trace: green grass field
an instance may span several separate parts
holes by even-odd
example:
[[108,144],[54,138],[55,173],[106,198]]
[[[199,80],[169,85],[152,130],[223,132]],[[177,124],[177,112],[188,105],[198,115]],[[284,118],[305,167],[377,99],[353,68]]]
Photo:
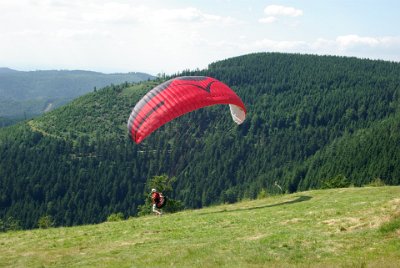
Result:
[[289,195],[276,196],[229,205],[216,206],[199,210],[190,210],[160,217],[149,216],[122,221],[83,226],[0,233],[0,267],[203,267],[400,267],[400,187],[373,187],[307,191]]

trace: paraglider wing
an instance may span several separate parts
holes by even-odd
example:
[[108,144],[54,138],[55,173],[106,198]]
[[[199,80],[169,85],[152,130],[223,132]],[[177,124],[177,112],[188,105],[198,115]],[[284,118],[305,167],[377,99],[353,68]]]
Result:
[[150,91],[136,104],[131,113],[128,122],[128,130],[130,135],[135,142],[139,143],[154,131],[166,123],[186,113],[208,106],[219,104],[229,104],[232,117],[237,124],[241,124],[245,119],[246,110],[242,101],[233,90],[223,83],[214,78],[201,76],[185,76],[172,79],[157,86]]

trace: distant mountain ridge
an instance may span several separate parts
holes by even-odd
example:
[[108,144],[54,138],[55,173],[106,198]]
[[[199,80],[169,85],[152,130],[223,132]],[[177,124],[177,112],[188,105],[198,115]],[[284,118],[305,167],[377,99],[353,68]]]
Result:
[[10,118],[31,116],[43,113],[50,105],[53,109],[79,96],[94,90],[96,88],[101,88],[113,84],[137,82],[145,80],[154,79],[154,76],[139,72],[106,74],[92,71],[72,70],[48,70],[26,71],[18,71],[2,67],[0,70],[0,117],[6,117]]
[[0,73],[14,73],[19,71],[15,70],[5,67],[0,67]]

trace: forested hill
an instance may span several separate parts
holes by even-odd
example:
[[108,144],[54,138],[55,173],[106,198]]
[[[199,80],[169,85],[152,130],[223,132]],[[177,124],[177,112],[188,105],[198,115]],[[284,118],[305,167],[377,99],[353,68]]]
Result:
[[288,192],[321,187],[334,178],[359,186],[380,178],[384,183],[398,185],[400,181],[400,150],[395,150],[400,143],[399,105],[400,101],[400,63],[340,57],[269,53],[257,53],[229,59],[210,64],[206,70],[185,72],[179,75],[205,75],[214,77],[231,86],[243,100],[248,110],[247,118],[243,125],[236,126],[230,117],[229,107],[224,105],[210,107],[187,114],[163,126],[138,146],[130,141],[127,134],[126,123],[132,107],[148,90],[162,81],[151,81],[134,84],[127,83],[102,89],[79,98],[71,103],[35,119],[0,131],[0,196],[1,218],[5,219],[11,216],[21,221],[23,227],[34,228],[42,215],[51,215],[57,225],[71,225],[104,221],[112,212],[123,212],[125,216],[136,215],[138,205],[143,203],[146,180],[155,175],[165,174],[178,177],[171,197],[182,200],[187,207],[196,208],[222,202],[232,202],[244,198],[254,198],[263,190],[274,193],[280,191],[275,182]]
[[[0,68],[0,117],[9,118],[20,118],[33,116],[55,108],[77,97],[92,91],[96,88],[101,88],[108,85],[115,84],[120,84],[124,82],[137,82],[154,78],[153,76],[143,73],[122,73],[106,74],[97,72],[74,70],[76,71],[62,70],[43,70],[26,72],[13,70],[8,68]],[[0,118],[0,127],[2,122]]]

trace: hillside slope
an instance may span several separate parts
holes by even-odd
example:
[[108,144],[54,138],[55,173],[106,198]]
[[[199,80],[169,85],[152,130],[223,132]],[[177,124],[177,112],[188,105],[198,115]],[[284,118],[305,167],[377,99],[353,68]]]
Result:
[[137,82],[155,78],[153,76],[143,73],[121,73],[109,74],[87,71],[81,71],[77,70],[73,71],[62,70],[36,71],[25,72],[2,68],[0,72],[0,117],[13,118],[17,117],[22,118],[40,114],[54,109],[59,106],[68,102],[77,97],[92,91],[96,88],[101,88],[113,84],[120,84],[126,82]]
[[299,183],[301,189],[306,189],[311,186],[321,185],[315,179],[319,177],[321,181],[341,174],[357,185],[361,185],[363,178],[367,177],[372,178],[381,179],[392,185],[400,185],[400,169],[397,168],[400,162],[400,152],[399,148],[400,142],[400,116],[399,115],[376,123],[370,127],[365,129],[360,129],[351,135],[347,133],[341,138],[336,140],[317,153],[305,162],[304,166],[304,176]]
[[368,187],[327,190],[316,190],[288,195],[276,196],[229,205],[225,205],[167,215],[161,217],[151,216],[130,219],[120,222],[111,222],[86,226],[0,233],[0,267],[150,267],[279,267],[391,267],[400,260],[400,187]]
[[[356,186],[365,185],[379,176],[385,184],[398,184],[400,171],[399,150],[395,150],[400,138],[396,133],[400,103],[400,63],[337,57],[271,53],[258,53],[233,58],[211,64],[206,70],[185,72],[181,75],[205,75],[214,77],[228,84],[243,100],[248,111],[245,123],[237,127],[231,120],[228,105],[208,107],[183,116],[163,126],[139,145],[134,144],[127,135],[126,122],[133,106],[143,95],[162,80],[133,84],[127,83],[107,87],[77,99],[71,103],[37,118],[10,128],[0,130],[0,218],[13,217],[20,220],[23,228],[35,228],[40,216],[51,215],[59,226],[102,222],[113,212],[123,212],[126,217],[136,215],[138,205],[143,204],[146,182],[152,176],[164,174],[177,177],[171,197],[182,201],[187,208],[197,208],[225,202],[256,198],[261,191],[276,193],[280,191],[275,182],[282,186],[284,192],[295,192],[300,189],[320,188],[325,179],[342,174]],[[360,150],[364,137],[368,137],[368,145]]]

